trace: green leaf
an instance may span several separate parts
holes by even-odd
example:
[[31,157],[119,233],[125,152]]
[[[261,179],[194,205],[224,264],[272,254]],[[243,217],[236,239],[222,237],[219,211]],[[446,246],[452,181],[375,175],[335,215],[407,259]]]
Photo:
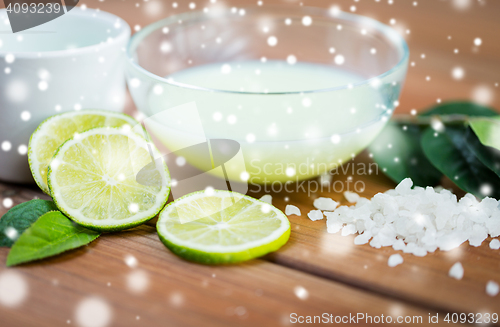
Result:
[[54,202],[40,199],[37,199],[22,203],[12,208],[0,218],[0,246],[4,247],[8,247],[12,246],[17,238],[41,216],[49,211],[58,210]]
[[466,135],[466,143],[469,148],[480,161],[491,170],[499,176],[500,176],[500,151],[495,148],[483,145],[472,129],[468,127]]
[[89,243],[98,237],[99,233],[85,228],[74,223],[58,211],[51,211],[42,216],[29,228],[20,236],[11,249],[7,258],[7,266],[11,266],[52,256],[63,252],[67,250],[79,247]]
[[436,185],[441,179],[442,173],[435,168],[428,160],[423,152],[420,142],[422,131],[420,127],[415,125],[402,125],[390,122],[372,144],[369,148],[374,160],[384,172],[388,176],[397,183],[408,177],[412,178],[414,185],[423,186]]
[[443,132],[436,132],[429,127],[424,133],[421,142],[424,152],[432,164],[464,191],[469,192],[479,197],[483,197],[486,195],[500,198],[500,178],[479,160],[466,144],[465,138],[467,130],[467,126],[447,126]]
[[469,124],[483,145],[489,146],[500,150],[500,115],[495,117],[487,118],[475,118],[470,120]]
[[449,102],[445,103],[435,106],[419,115],[420,116],[446,115],[465,115],[473,117],[481,116],[486,117],[497,116],[498,114],[495,110],[475,103],[462,101],[458,101],[454,102]]

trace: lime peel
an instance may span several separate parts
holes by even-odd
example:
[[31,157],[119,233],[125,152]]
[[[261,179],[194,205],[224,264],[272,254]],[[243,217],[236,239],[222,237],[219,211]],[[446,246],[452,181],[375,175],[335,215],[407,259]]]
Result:
[[128,115],[116,112],[94,109],[86,109],[84,110],[67,112],[55,115],[48,118],[41,123],[30,137],[28,149],[28,157],[30,169],[35,181],[42,191],[50,195],[49,189],[47,183],[47,166],[60,145],[75,134],[94,128],[107,126],[112,127],[119,127],[128,125],[132,128],[140,123]]
[[[170,190],[170,179],[169,172],[160,154],[153,144],[149,143],[141,136],[132,131],[119,128],[103,127],[83,132],[74,136],[59,147],[48,168],[48,181],[50,192],[57,207],[67,216],[79,224],[88,228],[100,231],[115,231],[135,227],[156,216],[166,203]],[[156,167],[158,184],[154,185],[142,185],[136,181],[137,173],[144,167],[153,162],[151,157],[156,158],[154,162]]]
[[[167,205],[160,214],[157,224],[157,230],[160,238],[167,248],[179,256],[192,261],[207,264],[220,264],[235,263],[253,259],[277,250],[288,241],[290,234],[290,224],[287,218],[280,210],[265,202],[235,192],[216,190],[208,193],[204,191],[197,192],[186,195]],[[197,215],[198,219],[179,217],[188,213]],[[208,216],[202,213],[212,204],[211,212],[216,212]],[[192,211],[182,207],[191,207]],[[235,203],[228,206],[227,203]],[[218,206],[220,210],[215,210]]]

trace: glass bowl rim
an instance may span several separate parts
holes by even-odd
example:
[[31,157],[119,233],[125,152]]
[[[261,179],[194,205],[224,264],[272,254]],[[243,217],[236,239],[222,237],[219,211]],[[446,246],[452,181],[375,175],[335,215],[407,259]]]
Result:
[[[358,23],[362,22],[377,30],[387,37],[391,44],[396,49],[402,50],[402,57],[392,68],[376,76],[354,83],[347,84],[334,87],[314,90],[283,92],[255,92],[237,91],[218,89],[214,89],[188,84],[178,82],[156,75],[138,64],[133,58],[135,51],[139,45],[145,38],[158,29],[175,24],[180,20],[184,22],[196,20],[201,17],[208,14],[202,11],[195,11],[177,14],[160,20],[150,24],[143,28],[132,36],[129,41],[126,49],[127,61],[129,65],[139,72],[161,83],[192,90],[221,93],[248,95],[300,95],[314,93],[330,92],[339,90],[350,89],[361,86],[370,84],[383,78],[391,74],[399,69],[406,64],[409,58],[409,49],[406,40],[395,30],[389,26],[369,17],[340,11],[331,16],[334,18]],[[284,8],[290,9],[290,5],[267,5],[266,7],[260,6],[251,6],[239,8],[247,12],[258,11],[265,11],[265,8],[283,9]],[[305,14],[309,12],[321,15],[329,11],[326,9],[309,6],[303,6],[297,8]]]

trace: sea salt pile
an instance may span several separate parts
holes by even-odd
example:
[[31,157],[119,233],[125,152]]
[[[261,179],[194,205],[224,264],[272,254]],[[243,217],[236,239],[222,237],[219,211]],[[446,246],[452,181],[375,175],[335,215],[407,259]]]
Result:
[[401,250],[405,253],[411,253],[418,256],[424,256],[429,252],[433,252],[437,249],[447,251],[455,248],[467,241],[473,246],[479,246],[489,236],[496,237],[500,235],[500,216],[499,201],[486,197],[480,202],[471,194],[467,194],[457,202],[457,196],[445,189],[429,187],[425,188],[419,187],[412,188],[413,183],[411,179],[407,178],[400,183],[395,189],[382,193],[376,194],[371,200],[364,198],[356,198],[352,193],[348,195],[351,200],[356,200],[356,204],[352,206],[340,206],[332,212],[323,212],[327,218],[327,229],[329,233],[336,233],[342,230],[342,235],[360,233],[354,240],[355,244],[364,244],[369,243],[373,247],[391,246],[396,250]]

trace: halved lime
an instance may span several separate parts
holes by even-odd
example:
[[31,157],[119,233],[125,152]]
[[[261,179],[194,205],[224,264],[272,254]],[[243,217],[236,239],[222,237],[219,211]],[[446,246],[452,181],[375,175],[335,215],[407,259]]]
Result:
[[50,161],[60,145],[61,145],[75,134],[94,128],[107,126],[112,127],[120,127],[124,125],[129,125],[133,127],[139,123],[128,115],[109,111],[102,110],[86,109],[87,110],[76,111],[59,114],[50,117],[41,123],[32,135],[29,142],[28,154],[29,164],[32,174],[36,183],[45,193],[49,194],[47,182],[47,168]]
[[91,229],[102,231],[113,231],[127,229],[138,225],[156,216],[166,203],[170,189],[169,185],[170,179],[169,172],[158,151],[153,145],[134,132],[127,129],[105,127],[90,130],[76,135],[67,141],[58,149],[49,166],[48,173],[48,185],[57,207],[67,216],[79,224]]
[[288,241],[290,234],[290,224],[287,218],[281,211],[269,204],[253,198],[235,192],[215,190],[210,190],[188,194],[167,205],[160,214],[157,224],[157,230],[160,238],[167,248],[179,256],[189,260],[206,264],[236,263],[258,257],[277,250]]

